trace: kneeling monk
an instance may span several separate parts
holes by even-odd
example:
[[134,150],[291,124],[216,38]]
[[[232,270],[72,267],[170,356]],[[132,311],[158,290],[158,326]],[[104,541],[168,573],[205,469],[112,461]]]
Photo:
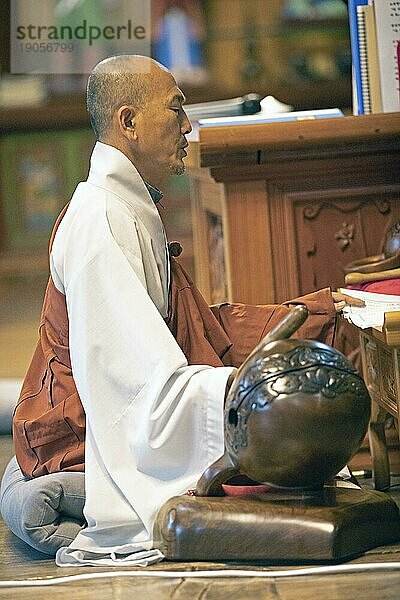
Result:
[[[14,419],[14,436],[17,460],[24,474],[34,478],[55,471],[85,471],[87,525],[68,548],[58,550],[58,564],[103,560],[133,564],[142,558],[148,563],[160,559],[160,553],[152,548],[152,529],[156,512],[167,499],[193,488],[204,469],[223,454],[223,408],[226,390],[237,368],[268,330],[275,326],[289,309],[289,303],[278,306],[249,306],[224,304],[211,310],[186,274],[170,254],[157,206],[166,177],[184,172],[186,136],[192,129],[183,107],[184,97],[170,72],[150,58],[135,56],[116,56],[98,63],[89,79],[87,94],[88,112],[97,138],[87,181],[79,184],[70,202],[57,221],[51,241],[50,274],[40,325],[40,338],[24,383]],[[327,289],[290,302],[306,304],[311,316],[296,335],[331,343],[336,311],[341,309],[345,299]]]

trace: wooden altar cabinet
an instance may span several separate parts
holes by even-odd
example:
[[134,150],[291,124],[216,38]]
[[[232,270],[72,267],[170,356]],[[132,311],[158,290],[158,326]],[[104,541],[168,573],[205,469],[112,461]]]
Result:
[[204,128],[200,130],[199,141],[190,143],[188,162],[191,190],[196,280],[209,302],[232,301],[251,303],[277,302],[330,285],[336,288],[344,284],[343,266],[353,260],[377,253],[386,228],[400,217],[400,113],[363,116]]
[[386,436],[386,427],[388,414],[394,418],[397,435],[400,436],[399,420],[400,416],[400,311],[385,313],[385,319],[383,327],[374,327],[367,329],[359,329],[359,336],[361,352],[363,376],[371,397],[371,417],[369,431],[370,446],[376,490],[387,490],[390,485],[390,464]]

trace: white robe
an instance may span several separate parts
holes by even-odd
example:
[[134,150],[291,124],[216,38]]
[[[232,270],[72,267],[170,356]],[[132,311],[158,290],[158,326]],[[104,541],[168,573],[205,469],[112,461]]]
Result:
[[161,552],[153,549],[152,530],[157,511],[166,500],[193,488],[204,469],[223,453],[223,402],[225,386],[232,368],[188,365],[185,357],[164,321],[168,306],[169,264],[164,230],[157,210],[143,181],[130,161],[119,150],[98,142],[93,153],[88,181],[79,184],[56,234],[50,260],[51,275],[56,286],[66,297],[70,330],[70,349],[73,375],[87,417],[85,471],[86,495],[85,515],[88,525],[69,546],[58,551],[56,561],[59,566],[83,564],[145,565],[162,558]]

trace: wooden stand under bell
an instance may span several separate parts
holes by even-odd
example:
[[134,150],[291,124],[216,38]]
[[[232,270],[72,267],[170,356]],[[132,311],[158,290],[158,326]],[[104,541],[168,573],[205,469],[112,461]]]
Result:
[[353,488],[326,486],[322,490],[312,492],[276,491],[249,496],[203,497],[182,496],[172,498],[159,510],[154,531],[154,543],[169,560],[199,561],[222,560],[315,561],[332,561],[344,559],[360,554],[371,548],[396,542],[400,539],[400,524],[399,511],[395,503],[384,493]]
[[[316,342],[287,340],[307,318],[307,308],[298,305],[257,346],[238,370],[225,402],[225,453],[206,469],[197,483],[195,496],[172,497],[159,511],[154,528],[154,543],[168,559],[190,561],[262,560],[267,561],[335,561],[349,558],[374,547],[396,542],[400,539],[400,519],[398,506],[383,492],[365,491],[351,484],[327,484],[355,453],[365,435],[370,413],[370,399],[364,382],[346,359],[332,348]],[[255,482],[274,485],[271,490],[249,495],[222,496],[224,487],[244,476]]]

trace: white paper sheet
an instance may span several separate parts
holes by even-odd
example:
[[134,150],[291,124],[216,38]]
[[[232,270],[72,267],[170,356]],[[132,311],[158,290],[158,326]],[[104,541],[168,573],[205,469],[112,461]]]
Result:
[[359,307],[346,305],[342,312],[344,317],[353,324],[362,329],[372,327],[383,326],[385,312],[396,311],[400,310],[400,296],[366,292],[342,288],[340,291],[349,296],[363,299],[365,303],[365,307]]

